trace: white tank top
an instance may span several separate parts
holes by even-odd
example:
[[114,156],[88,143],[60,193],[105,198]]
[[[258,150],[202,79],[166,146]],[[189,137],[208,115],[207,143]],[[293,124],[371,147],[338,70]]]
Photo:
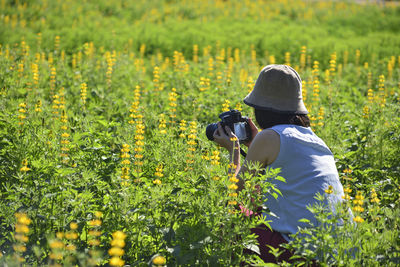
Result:
[[342,200],[342,196],[344,195],[343,188],[340,182],[333,155],[325,143],[309,128],[292,125],[278,125],[270,128],[280,135],[280,151],[275,161],[266,168],[281,168],[279,175],[285,178],[286,182],[275,180],[272,181],[283,194],[276,199],[270,195],[265,204],[276,217],[266,214],[267,220],[271,220],[270,225],[274,230],[282,233],[286,239],[289,239],[288,234],[293,234],[297,232],[299,227],[307,227],[307,224],[298,222],[302,218],[309,219],[314,226],[318,223],[312,214],[307,208],[308,205],[313,205],[316,201],[314,197],[318,192],[324,195],[324,190],[331,185],[333,189],[333,194],[327,195],[329,206],[334,208],[334,204]]

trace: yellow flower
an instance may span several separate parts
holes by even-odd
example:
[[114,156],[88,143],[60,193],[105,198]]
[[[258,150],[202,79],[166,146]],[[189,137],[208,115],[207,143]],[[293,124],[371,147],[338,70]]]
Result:
[[26,225],[29,225],[31,222],[31,220],[25,215],[21,216],[20,216],[17,221],[18,221],[18,223]]
[[71,222],[70,225],[70,229],[72,230],[76,230],[78,228],[78,224],[75,222]]
[[237,201],[233,200],[229,201],[228,200],[228,205],[236,205],[237,203]]
[[363,212],[364,210],[364,208],[360,206],[355,206],[354,208],[353,206],[353,211],[358,212]]
[[55,240],[51,241],[49,245],[51,247],[49,248],[56,249],[60,249],[64,247],[64,243],[58,240]]
[[233,183],[236,183],[240,180],[235,177],[232,177],[228,180]]
[[58,232],[57,231],[56,236],[58,239],[62,239],[64,237],[64,233],[62,232]]
[[152,181],[154,182],[152,183],[159,185],[163,182],[160,181],[162,180],[156,179]]
[[120,163],[124,165],[129,165],[131,162],[127,159],[124,160]]
[[103,213],[99,211],[97,211],[94,213],[95,217],[100,218],[103,216]]
[[217,181],[221,178],[220,177],[216,176],[215,176],[211,178],[214,180]]
[[88,241],[89,245],[93,246],[97,246],[100,245],[100,241],[96,239],[93,239]]
[[111,256],[120,256],[124,255],[124,250],[118,247],[112,247],[112,248],[108,250],[108,254]]
[[87,233],[91,236],[100,236],[101,235],[101,231],[93,230],[91,230]]
[[73,240],[77,239],[78,238],[78,234],[75,232],[67,232],[65,235],[66,239]]
[[48,256],[50,256],[50,259],[57,260],[61,260],[63,258],[62,253],[52,253]]
[[333,188],[332,185],[329,185],[328,189],[325,189],[325,193],[330,194],[334,193],[333,192]]
[[152,260],[154,261],[152,261],[154,265],[164,265],[166,264],[166,260],[165,257],[161,256],[157,256]]
[[89,225],[92,226],[101,226],[102,222],[100,221],[102,220],[96,219],[89,221]]
[[124,239],[126,238],[126,234],[124,232],[120,231],[117,231],[112,234],[112,235],[114,239]]
[[23,245],[14,245],[13,247],[14,251],[19,252],[24,252],[26,251],[26,247]]
[[227,187],[232,190],[235,190],[239,187],[235,184],[231,184]]
[[26,165],[20,168],[21,173],[22,172],[26,172],[30,170],[30,167],[29,169]]
[[25,225],[20,224],[16,224],[18,225],[15,225],[15,232],[18,233],[22,233],[27,234],[29,231],[29,227]]
[[121,259],[118,257],[112,257],[109,262],[110,265],[113,266],[123,266],[125,262]]
[[121,248],[125,246],[125,241],[122,239],[115,239],[111,241],[111,246],[115,247],[119,247]]
[[15,234],[15,239],[18,241],[22,242],[27,243],[29,239],[28,237],[22,234],[17,234],[16,236]]
[[355,216],[357,217],[353,218],[353,221],[359,223],[365,222],[364,221],[364,219],[359,216]]
[[72,244],[69,244],[66,246],[66,250],[71,251],[75,251],[76,250],[76,246]]

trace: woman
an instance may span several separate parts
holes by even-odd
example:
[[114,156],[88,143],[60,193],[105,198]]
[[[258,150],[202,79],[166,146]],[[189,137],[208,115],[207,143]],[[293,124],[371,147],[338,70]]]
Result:
[[[275,257],[269,253],[266,244],[275,247],[290,240],[290,235],[296,233],[298,228],[308,226],[298,220],[305,218],[315,225],[317,221],[307,207],[315,202],[315,195],[329,188],[334,192],[328,196],[328,201],[331,206],[340,201],[344,193],[339,178],[332,153],[324,142],[314,134],[310,127],[308,112],[302,100],[301,79],[297,72],[291,67],[284,65],[268,65],[261,71],[254,88],[244,99],[244,103],[254,108],[256,121],[263,130],[260,133],[254,123],[249,119],[249,123],[252,130],[252,138],[244,164],[240,166],[240,159],[239,150],[233,148],[239,146],[238,141],[231,142],[235,136],[227,126],[224,132],[220,125],[214,134],[215,142],[228,150],[231,155],[232,161],[236,167],[235,174],[239,180],[239,191],[243,186],[243,181],[240,177],[243,172],[247,171],[247,162],[258,162],[264,167],[281,168],[280,176],[286,179],[286,183],[278,181],[274,182],[283,195],[275,199],[269,197],[265,204],[276,217],[265,214],[273,231],[265,227],[259,227],[251,230],[257,234],[262,259],[267,262],[275,262]],[[278,260],[288,260],[292,254],[286,249]]]

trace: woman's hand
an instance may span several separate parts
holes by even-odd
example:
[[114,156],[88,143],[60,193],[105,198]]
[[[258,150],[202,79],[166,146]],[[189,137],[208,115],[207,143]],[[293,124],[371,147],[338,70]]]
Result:
[[229,153],[232,153],[235,146],[239,148],[239,141],[235,134],[234,134],[228,126],[225,126],[225,132],[223,129],[220,123],[218,123],[218,127],[213,136],[214,137],[214,141],[219,145],[227,149]]
[[251,143],[254,138],[258,133],[259,131],[257,127],[251,119],[252,118],[248,118],[248,123],[250,127],[251,132],[251,136],[250,141],[242,143],[245,145],[248,147],[249,147]]

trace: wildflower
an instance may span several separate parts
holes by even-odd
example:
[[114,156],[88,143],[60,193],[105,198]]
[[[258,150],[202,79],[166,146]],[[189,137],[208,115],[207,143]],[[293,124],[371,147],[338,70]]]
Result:
[[31,169],[27,167],[28,163],[26,159],[25,158],[22,162],[22,167],[20,169],[21,172],[26,172],[30,170]]
[[157,256],[153,259],[152,263],[155,265],[164,265],[166,264],[166,260],[165,257],[161,256]]
[[124,262],[120,257],[124,254],[123,247],[125,246],[125,242],[124,239],[126,238],[126,234],[125,234],[121,231],[117,231],[112,234],[113,240],[112,238],[111,244],[112,248],[108,251],[109,255],[113,257],[109,261],[110,266],[123,266]]
[[236,183],[240,180],[235,177],[231,177],[230,179],[229,177],[229,181],[233,183]]
[[124,232],[120,231],[117,231],[112,234],[112,235],[114,239],[124,239],[126,238],[126,234]]
[[158,131],[162,134],[166,134],[166,126],[167,120],[166,122],[165,116],[164,114],[160,114],[160,117],[158,127],[160,131]]
[[56,235],[57,238],[60,239],[64,238],[64,233],[62,232],[57,232]]
[[64,248],[64,243],[59,240],[52,240],[54,241],[50,241],[49,245],[51,249],[60,249]]
[[78,228],[78,224],[75,222],[71,222],[70,225],[70,229],[72,230],[76,230]]
[[121,259],[118,257],[112,257],[109,262],[110,265],[113,266],[123,266],[125,262]]
[[25,121],[26,117],[25,113],[27,112],[26,107],[27,106],[26,103],[20,103],[19,106],[19,110],[18,108],[19,116],[18,114],[19,123],[18,123],[21,127],[24,123],[24,119]]
[[156,179],[152,181],[154,182],[153,183],[158,185],[162,184],[161,180],[157,179]]
[[222,105],[222,112],[226,112],[229,111],[230,102],[229,100],[225,100],[223,104]]
[[114,256],[123,256],[124,254],[124,250],[118,247],[112,247],[112,248],[108,250],[109,255]]
[[99,246],[100,245],[100,241],[96,239],[92,239],[88,241],[88,244],[92,246]]
[[26,246],[24,245],[18,244],[20,245],[14,245],[13,247],[14,251],[22,253],[22,252],[26,252]]
[[325,193],[330,194],[334,193],[333,192],[333,188],[331,184],[330,186],[329,184],[328,189],[325,189]]
[[238,202],[234,200],[230,200],[229,202],[228,200],[228,205],[236,205],[237,203]]
[[372,188],[371,193],[371,198],[370,202],[373,203],[379,203],[380,201],[378,197],[377,198],[377,194],[374,188]]
[[216,150],[212,152],[212,156],[210,158],[211,160],[211,164],[214,165],[218,166],[220,163],[219,164],[220,156],[219,157],[220,153],[218,150]]
[[70,240],[74,240],[78,238],[78,234],[76,232],[72,231],[65,233],[65,238]]
[[359,216],[357,216],[353,218],[353,221],[359,223],[360,223],[364,222],[364,219]]
[[237,185],[233,183],[234,184],[231,184],[227,187],[232,190],[235,190],[239,187]]
[[101,226],[102,222],[100,221],[102,220],[96,219],[89,221],[89,225],[92,226]]
[[172,88],[170,93],[169,94],[169,98],[170,115],[169,115],[172,121],[176,118],[176,114],[177,100],[177,96],[176,89],[174,88]]

